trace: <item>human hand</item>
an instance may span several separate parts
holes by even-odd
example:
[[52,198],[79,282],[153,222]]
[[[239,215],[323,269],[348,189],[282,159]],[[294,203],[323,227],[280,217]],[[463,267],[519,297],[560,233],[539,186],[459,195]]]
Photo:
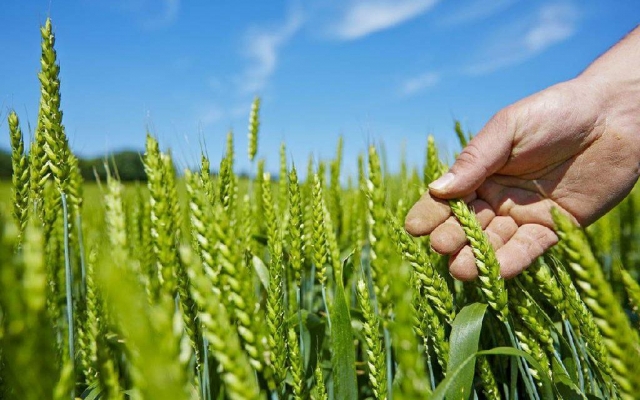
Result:
[[[512,105],[497,113],[460,154],[448,173],[430,185],[430,193],[425,193],[407,215],[405,225],[407,232],[416,236],[431,234],[431,246],[437,252],[450,255],[450,272],[456,279],[471,280],[477,276],[474,258],[463,231],[451,213],[445,199],[464,198],[475,211],[496,252],[503,278],[514,277],[528,267],[534,259],[558,241],[550,211],[554,207],[584,227],[611,209],[629,193],[640,175],[640,76],[622,79],[616,76],[620,61],[628,64],[629,60],[617,56],[614,50],[602,57],[606,62],[598,61],[578,78],[551,87]],[[640,58],[640,33],[635,31],[635,56]]]

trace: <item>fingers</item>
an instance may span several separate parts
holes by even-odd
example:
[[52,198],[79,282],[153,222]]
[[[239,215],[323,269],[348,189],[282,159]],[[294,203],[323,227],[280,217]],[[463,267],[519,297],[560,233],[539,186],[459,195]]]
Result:
[[[459,251],[464,246],[467,241],[466,236],[462,228],[457,221],[452,215],[442,224],[435,228],[431,234],[431,238],[430,243],[432,248],[437,252],[441,254],[451,254]],[[487,227],[495,215],[489,204],[482,200],[474,200],[468,204],[475,212],[478,220],[483,229]]]
[[447,202],[439,199],[432,198],[428,192],[425,192],[421,198],[413,206],[408,213],[405,219],[405,228],[408,233],[414,236],[422,236],[430,234],[433,230],[445,221],[449,216],[451,212]]
[[482,228],[484,229],[488,226],[495,216],[495,214],[492,208],[488,203],[481,199],[477,199],[469,203],[470,208],[476,213],[476,217]]
[[486,228],[486,232],[493,247],[497,250],[511,239],[518,229],[518,225],[513,218],[506,216],[496,216]]
[[[484,182],[478,189],[478,196],[485,200],[495,211],[499,215],[507,215],[513,218],[519,225],[532,224],[538,224],[550,228],[554,228],[554,223],[551,214],[551,209],[556,208],[569,217],[574,223],[578,223],[573,216],[567,212],[554,201],[541,195],[538,191],[528,190],[516,187],[505,186],[496,182],[493,177]],[[529,185],[536,185],[532,181]]]
[[[501,275],[505,278],[511,278],[522,272],[537,257],[558,241],[557,237],[552,230],[553,226],[550,210],[553,206],[567,213],[554,202],[533,191],[522,188],[506,187],[489,178],[478,189],[476,199],[476,191],[466,195],[466,199],[476,213],[476,217],[488,236],[490,242],[496,251],[496,255],[501,266]],[[440,254],[451,254],[449,268],[452,276],[460,280],[472,280],[478,276],[474,257],[463,230],[451,213],[447,202],[433,197],[426,192],[407,214],[405,225],[406,230],[414,236],[431,235],[431,247]]]
[[[502,242],[503,237],[496,233],[489,235],[492,246],[497,249],[496,256],[501,267],[501,276],[505,279],[513,278],[526,269],[536,258],[540,256],[548,249],[557,243],[558,237],[552,230],[544,226],[535,224],[526,224],[517,228],[514,234],[506,242]],[[474,280],[478,274],[473,254],[470,246],[465,246],[455,255],[451,257],[449,264],[450,273],[455,278],[461,280]],[[507,227],[502,233],[506,235],[510,228]]]
[[456,279],[463,281],[471,281],[477,278],[478,272],[475,262],[475,258],[472,251],[471,247],[467,245],[463,247],[460,251],[449,259],[449,270],[451,275]]
[[[469,245],[462,248],[459,252],[450,258],[449,265],[449,269],[452,276],[456,279],[466,281],[475,279],[478,273],[475,262],[475,258]],[[491,220],[485,231],[486,232],[490,242],[494,249],[499,249],[516,233],[518,226],[512,218],[504,216],[497,216]]]
[[496,252],[496,256],[501,266],[501,276],[506,279],[512,278],[524,271],[535,259],[540,256],[549,248],[558,242],[558,236],[550,229],[541,225],[533,224],[526,224],[519,227],[518,230],[508,242]]
[[476,136],[469,143],[462,151],[449,171],[429,186],[431,192],[435,196],[447,199],[458,198],[470,193],[479,187],[488,176],[498,171],[507,161],[511,153],[515,131],[515,115],[511,108],[507,108],[496,114]]
[[434,229],[430,237],[430,244],[433,249],[440,254],[451,254],[460,250],[466,244],[466,236],[462,228],[455,218],[456,217],[449,217],[445,222]]

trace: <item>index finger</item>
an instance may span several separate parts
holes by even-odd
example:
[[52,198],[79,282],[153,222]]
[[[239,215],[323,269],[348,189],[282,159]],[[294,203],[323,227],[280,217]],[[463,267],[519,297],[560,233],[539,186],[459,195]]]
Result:
[[407,232],[413,236],[422,236],[430,234],[435,228],[441,224],[451,215],[451,211],[447,201],[434,198],[426,191],[418,201],[413,206],[407,214],[405,221],[405,228]]

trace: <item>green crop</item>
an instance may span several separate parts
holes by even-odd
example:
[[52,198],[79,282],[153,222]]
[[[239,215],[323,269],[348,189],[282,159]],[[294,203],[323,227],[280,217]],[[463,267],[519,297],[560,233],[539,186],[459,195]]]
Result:
[[[426,186],[446,170],[432,136],[428,137],[423,169],[402,163],[397,174],[383,164],[375,145],[352,161],[344,155],[341,137],[332,160],[309,160],[305,177],[294,165],[304,162],[281,145],[277,180],[266,171],[266,159],[257,158],[260,99],[256,98],[250,111],[248,153],[253,168],[249,178],[236,175],[233,132],[229,132],[217,173],[212,174],[210,159],[203,153],[198,170],[177,171],[170,152],[148,133],[143,157],[147,183],[124,186],[113,172],[100,186],[82,183],[78,162],[65,135],[60,100],[59,69],[51,20],[42,28],[41,96],[38,123],[31,143],[25,143],[16,112],[7,115],[12,148],[13,181],[0,183],[0,398],[5,399],[312,399],[456,399],[637,398],[640,388],[638,309],[640,305],[640,226],[634,212],[640,203],[638,188],[618,207],[584,231],[555,214],[560,243],[538,259],[522,275],[507,282],[500,277],[498,261],[471,208],[459,199],[450,203],[469,240],[480,275],[476,282],[457,282],[446,272],[446,259],[431,250],[428,239],[408,236],[400,222]],[[463,145],[471,136],[456,122],[455,131]],[[357,176],[344,176],[342,171],[357,167]]]

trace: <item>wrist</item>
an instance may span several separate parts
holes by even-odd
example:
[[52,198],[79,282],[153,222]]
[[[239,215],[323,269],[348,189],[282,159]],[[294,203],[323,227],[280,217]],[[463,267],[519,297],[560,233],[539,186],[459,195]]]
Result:
[[612,136],[619,140],[621,146],[627,147],[635,156],[635,167],[631,166],[637,179],[640,174],[640,73],[633,71],[624,74],[617,72],[612,74],[612,69],[601,69],[599,65],[596,69],[589,69],[572,81],[576,86],[581,88],[583,95],[591,99],[597,111],[597,123],[601,125],[603,134]]
[[585,94],[587,94],[598,107],[602,116],[611,117],[615,117],[619,114],[638,113],[640,118],[640,75],[636,77],[613,75],[605,73],[595,73],[591,74],[582,74],[571,81],[577,86],[583,88]]
[[593,90],[605,104],[605,107],[617,109],[627,101],[629,106],[640,112],[640,25],[632,31],[618,43],[597,59],[583,72],[575,79]]

